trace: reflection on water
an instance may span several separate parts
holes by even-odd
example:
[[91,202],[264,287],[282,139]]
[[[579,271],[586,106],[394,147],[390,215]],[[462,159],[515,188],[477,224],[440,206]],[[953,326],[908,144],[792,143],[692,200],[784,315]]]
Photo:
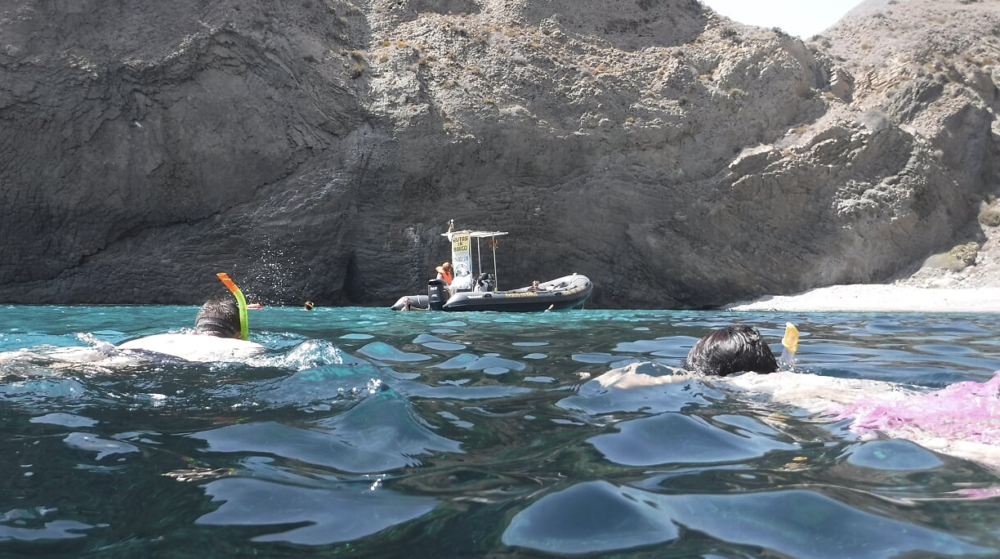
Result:
[[625,389],[592,380],[622,366],[655,376],[680,365],[693,342],[712,329],[740,320],[758,327],[777,352],[786,321],[798,323],[802,337],[796,369],[801,374],[886,381],[933,389],[961,381],[987,382],[1000,367],[1000,329],[993,316],[612,311],[522,314],[395,313],[384,309],[265,309],[251,312],[252,339],[268,347],[268,354],[247,363],[197,364],[116,354],[108,345],[190,325],[194,307],[0,307],[0,555],[63,557],[405,556],[410,557],[561,556],[592,553],[622,557],[992,557],[1000,548],[1000,480],[993,466],[929,450],[910,440],[859,437],[845,421],[698,378]]
[[580,483],[546,496],[515,516],[503,536],[505,544],[558,553],[584,553],[590,551],[606,551],[658,543],[665,544],[681,538],[681,529],[695,531],[708,538],[738,546],[770,550],[786,556],[839,559],[898,557],[917,552],[932,556],[994,554],[995,550],[966,543],[962,538],[869,512],[858,506],[851,506],[820,491],[779,489],[753,494],[664,495],[599,481]]

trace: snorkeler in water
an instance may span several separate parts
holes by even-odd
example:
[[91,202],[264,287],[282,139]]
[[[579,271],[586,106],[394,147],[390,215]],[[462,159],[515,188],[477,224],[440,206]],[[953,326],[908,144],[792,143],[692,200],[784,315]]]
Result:
[[977,461],[1000,471],[1000,447],[996,430],[983,427],[997,424],[1000,409],[998,393],[1000,370],[987,382],[958,382],[939,390],[872,379],[845,378],[792,370],[800,332],[788,322],[782,342],[785,350],[777,361],[756,329],[743,325],[733,325],[711,332],[696,343],[687,356],[683,370],[655,363],[633,363],[611,370],[592,380],[603,389],[656,389],[660,386],[699,380],[710,386],[730,391],[737,397],[746,394],[793,406],[833,421],[849,420],[849,429],[861,437],[895,438],[909,440],[934,451]]
[[149,336],[126,342],[116,347],[120,350],[142,351],[171,356],[192,361],[219,361],[245,358],[264,353],[265,349],[262,345],[249,341],[248,325],[245,299],[239,289],[225,273],[219,273],[219,278],[233,294],[213,298],[202,305],[195,319],[195,325],[193,333],[163,334]]
[[771,373],[778,370],[778,364],[771,350],[758,331],[753,327],[736,324],[717,330],[702,338],[692,347],[684,363],[684,368],[689,371],[707,375],[724,376],[739,372]]
[[211,299],[202,305],[195,318],[193,331],[152,335],[128,341],[117,346],[98,340],[90,347],[69,347],[42,354],[20,351],[0,354],[0,363],[6,360],[32,358],[51,363],[59,363],[63,366],[84,363],[99,363],[110,367],[133,364],[138,361],[157,360],[172,358],[195,362],[240,361],[265,353],[266,348],[260,344],[245,339],[246,325],[245,314],[237,298],[230,294]]
[[195,333],[205,335],[223,338],[241,338],[241,324],[238,304],[234,297],[228,296],[212,298],[201,306],[195,320]]

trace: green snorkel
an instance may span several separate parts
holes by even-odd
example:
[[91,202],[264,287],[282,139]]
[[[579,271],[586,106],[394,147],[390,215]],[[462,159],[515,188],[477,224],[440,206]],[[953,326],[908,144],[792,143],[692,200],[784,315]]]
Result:
[[232,293],[236,297],[239,309],[240,317],[240,329],[241,337],[244,341],[249,339],[248,326],[247,305],[244,296],[239,288],[229,277],[227,273],[221,272],[216,275]]

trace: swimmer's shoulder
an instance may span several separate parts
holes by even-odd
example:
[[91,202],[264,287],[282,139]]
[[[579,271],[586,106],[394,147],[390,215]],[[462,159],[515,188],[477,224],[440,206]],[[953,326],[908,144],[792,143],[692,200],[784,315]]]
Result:
[[149,352],[171,356],[190,361],[208,362],[213,361],[226,361],[241,360],[265,353],[266,348],[258,343],[232,338],[224,338],[186,333],[175,333],[154,335],[128,341],[119,345],[117,349],[122,350]]

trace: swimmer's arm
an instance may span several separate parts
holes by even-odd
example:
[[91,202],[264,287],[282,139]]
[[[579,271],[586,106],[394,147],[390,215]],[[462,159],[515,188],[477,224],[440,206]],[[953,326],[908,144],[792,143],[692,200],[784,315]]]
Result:
[[611,387],[623,389],[628,389],[640,387],[661,385],[689,381],[691,376],[685,374],[681,374],[654,376],[640,373],[636,373],[626,370],[615,370],[604,374],[594,380],[604,387]]

